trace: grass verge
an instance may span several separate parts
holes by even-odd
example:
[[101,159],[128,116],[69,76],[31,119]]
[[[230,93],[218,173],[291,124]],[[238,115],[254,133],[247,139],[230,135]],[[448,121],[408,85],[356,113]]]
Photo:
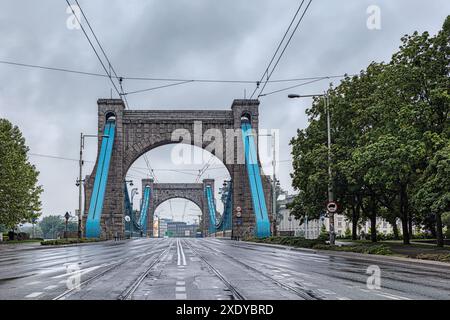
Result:
[[0,241],[0,245],[5,244],[3,245],[10,244],[20,244],[33,243],[40,242],[43,240],[41,239],[29,239],[27,240],[5,240],[1,242]]
[[444,262],[449,262],[450,264],[450,254],[434,253],[421,253],[416,256],[417,259],[428,260]]

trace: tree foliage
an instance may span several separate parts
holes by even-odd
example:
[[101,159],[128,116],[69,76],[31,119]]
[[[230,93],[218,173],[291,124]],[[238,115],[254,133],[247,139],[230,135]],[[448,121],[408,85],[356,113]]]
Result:
[[[397,220],[401,220],[404,243],[408,243],[412,232],[412,225],[421,223],[429,227],[437,228],[437,236],[442,238],[442,225],[439,221],[442,214],[448,211],[449,191],[448,176],[448,166],[450,130],[450,69],[450,17],[447,17],[442,30],[432,38],[427,32],[420,34],[416,32],[401,39],[402,44],[389,63],[372,63],[357,76],[345,78],[338,87],[329,89],[332,139],[332,167],[334,192],[342,212],[353,220],[353,238],[356,238],[356,224],[363,219],[371,220],[372,240],[376,242],[376,218],[382,217],[391,223],[398,237]],[[298,130],[297,136],[291,140],[294,171],[292,175],[294,188],[299,192],[291,207],[296,217],[300,219],[306,215],[317,218],[324,209],[327,197],[327,147],[325,106],[322,98],[316,98],[307,113],[310,125],[304,130]]]
[[[45,239],[53,239],[57,238],[58,234],[62,233],[65,229],[65,218],[60,215],[50,215],[42,218],[42,219],[38,224],[40,228]],[[67,230],[70,232],[74,232],[78,230],[78,224],[72,221],[68,221]]]
[[31,222],[39,216],[41,208],[40,195],[42,191],[42,187],[38,185],[38,172],[34,166],[28,161],[27,156],[28,148],[25,143],[25,139],[17,126],[13,126],[10,122],[4,119],[0,119],[0,224],[9,229],[14,228],[17,224],[25,222]]

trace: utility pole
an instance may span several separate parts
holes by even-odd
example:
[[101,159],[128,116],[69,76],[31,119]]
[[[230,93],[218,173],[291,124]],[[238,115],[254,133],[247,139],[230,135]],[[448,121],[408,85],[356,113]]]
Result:
[[[326,111],[327,119],[327,128],[328,150],[328,173],[329,177],[328,182],[328,203],[334,202],[333,184],[332,177],[331,160],[332,162],[331,155],[331,130],[330,107],[330,97],[326,91],[324,94],[324,99]],[[334,216],[334,212],[328,210],[329,216],[330,238],[330,245],[335,245],[335,233]]]
[[[327,132],[328,162],[328,203],[334,202],[333,184],[331,164],[332,159],[331,142],[331,126],[330,105],[330,101],[329,92],[327,91],[322,94],[308,95],[289,94],[288,97],[291,98],[321,97],[323,98],[323,100],[326,114]],[[328,213],[329,220],[330,236],[330,245],[335,245],[335,234],[334,217],[334,213],[327,209]]]
[[273,147],[273,159],[272,163],[273,167],[273,183],[272,190],[273,194],[272,195],[273,199],[272,204],[272,211],[274,219],[274,236],[278,235],[277,234],[277,193],[276,186],[277,188],[276,177],[276,139],[275,132],[272,133]]
[[78,239],[80,240],[82,237],[82,185],[82,179],[83,153],[83,148],[84,148],[83,144],[84,142],[83,133],[81,133],[80,136],[80,149],[79,170],[78,186],[79,192],[79,200],[78,221]]

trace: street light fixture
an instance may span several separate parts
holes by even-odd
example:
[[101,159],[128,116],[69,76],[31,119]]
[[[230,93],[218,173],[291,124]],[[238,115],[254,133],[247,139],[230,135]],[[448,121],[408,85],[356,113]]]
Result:
[[[300,98],[319,97],[323,97],[324,105],[326,110],[327,124],[327,129],[328,151],[328,173],[329,177],[328,186],[328,204],[334,201],[333,187],[332,182],[331,159],[331,141],[330,106],[330,98],[328,92],[324,92],[323,94],[305,95],[293,94],[289,94],[287,98]],[[335,239],[334,216],[334,212],[329,212],[330,232],[330,245],[335,245]]]

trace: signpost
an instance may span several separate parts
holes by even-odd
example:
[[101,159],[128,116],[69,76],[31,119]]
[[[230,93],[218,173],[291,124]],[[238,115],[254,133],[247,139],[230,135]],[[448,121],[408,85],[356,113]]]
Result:
[[238,233],[237,239],[239,242],[240,236],[240,229],[239,227],[242,223],[242,214],[241,210],[242,211],[241,207],[237,206],[239,207],[236,207],[236,215],[237,219],[236,222],[238,226],[238,231],[237,229]]

